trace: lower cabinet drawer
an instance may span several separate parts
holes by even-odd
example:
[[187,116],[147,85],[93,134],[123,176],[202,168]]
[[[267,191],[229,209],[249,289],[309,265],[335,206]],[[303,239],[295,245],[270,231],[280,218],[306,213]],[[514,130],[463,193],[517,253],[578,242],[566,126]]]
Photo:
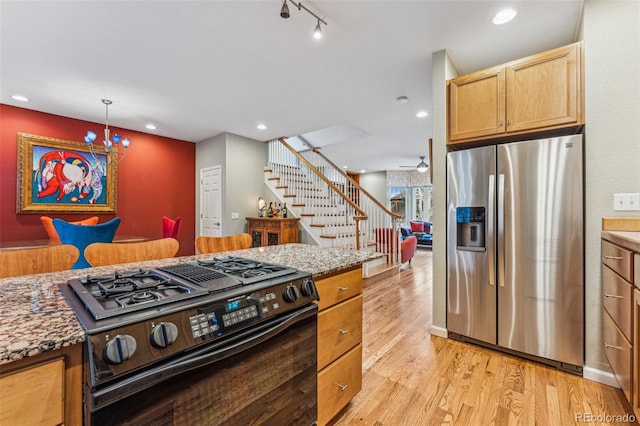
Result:
[[604,240],[602,240],[601,244],[602,258],[602,262],[629,282],[633,281],[632,269],[633,267],[633,257],[631,251]]
[[318,315],[318,370],[320,370],[347,351],[357,345],[362,341],[362,315],[363,309],[362,294],[342,303],[322,311]]
[[602,304],[628,340],[632,341],[632,323],[633,317],[632,313],[633,305],[633,286],[611,270],[608,266],[602,265],[602,291],[603,297]]
[[318,280],[316,282],[317,287],[320,299],[317,303],[320,311],[362,293],[363,284],[362,269],[360,268],[354,270]]
[[629,402],[633,401],[632,396],[632,356],[633,352],[631,344],[627,340],[604,308],[602,311],[602,330],[605,354],[623,391]]
[[322,426],[328,423],[342,408],[346,406],[357,393],[361,390],[362,378],[362,347],[360,344],[338,359],[318,374],[318,425]]

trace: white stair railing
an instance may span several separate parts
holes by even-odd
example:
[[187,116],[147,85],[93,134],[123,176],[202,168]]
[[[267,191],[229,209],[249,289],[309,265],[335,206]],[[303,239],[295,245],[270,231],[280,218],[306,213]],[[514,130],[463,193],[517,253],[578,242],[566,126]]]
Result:
[[388,263],[397,264],[400,260],[399,215],[392,213],[351,178],[316,149],[310,149],[297,152],[282,139],[269,141],[269,162],[267,170],[270,174],[264,179],[275,194],[287,204],[289,210],[302,219],[301,223],[319,245],[360,249],[363,248],[375,250],[386,255]]
[[360,222],[366,219],[366,214],[354,203],[345,197],[343,193],[331,181],[321,174],[309,163],[283,140],[279,139],[269,143],[269,160],[268,169],[270,176],[266,178],[267,183],[277,196],[287,203],[289,211],[301,219],[303,225],[318,244],[326,246],[351,248],[358,249],[362,247],[360,226]]

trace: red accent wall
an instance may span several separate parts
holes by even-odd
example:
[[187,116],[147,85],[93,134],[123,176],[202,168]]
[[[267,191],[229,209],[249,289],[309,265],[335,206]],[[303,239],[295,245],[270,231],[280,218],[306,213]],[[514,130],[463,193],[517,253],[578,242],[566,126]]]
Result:
[[[179,256],[195,254],[195,143],[187,142],[113,127],[112,134],[116,132],[132,140],[124,161],[118,165],[117,193],[117,212],[113,214],[98,214],[101,223],[116,217],[123,218],[116,235],[137,235],[155,239],[162,237],[162,216],[182,217],[182,225],[178,237],[180,244]],[[17,136],[19,132],[78,142],[82,145],[87,130],[92,130],[100,136],[105,124],[83,121],[0,104],[0,242],[36,239],[46,239],[47,235],[39,219],[42,214],[16,214]],[[53,213],[48,215],[70,221],[87,218],[96,214],[65,214]]]

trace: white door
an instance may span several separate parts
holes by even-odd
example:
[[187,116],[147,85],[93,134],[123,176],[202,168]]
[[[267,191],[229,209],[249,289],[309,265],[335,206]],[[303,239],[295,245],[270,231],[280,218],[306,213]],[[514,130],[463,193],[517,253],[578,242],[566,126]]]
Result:
[[210,236],[214,237],[221,236],[221,166],[208,167],[210,168],[201,169],[200,174],[200,236]]

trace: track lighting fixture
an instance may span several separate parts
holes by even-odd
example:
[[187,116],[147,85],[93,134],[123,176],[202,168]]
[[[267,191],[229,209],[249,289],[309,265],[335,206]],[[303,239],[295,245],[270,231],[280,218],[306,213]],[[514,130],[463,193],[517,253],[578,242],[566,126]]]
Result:
[[283,0],[283,4],[281,8],[280,15],[282,18],[286,19],[290,17],[289,9],[287,4],[287,0]]
[[[327,22],[319,17],[300,2],[296,2],[293,0],[290,1],[299,10],[303,9],[315,18],[317,19],[317,24],[315,27],[313,34],[314,38],[318,39],[322,38],[322,32],[321,23],[327,26]],[[280,15],[282,18],[286,19],[290,17],[289,9],[287,4],[287,0],[283,0],[283,3],[281,8]]]
[[319,39],[323,38],[322,37],[322,30],[321,28],[319,19],[318,19],[316,27],[315,27],[313,35],[314,35],[314,38]]

